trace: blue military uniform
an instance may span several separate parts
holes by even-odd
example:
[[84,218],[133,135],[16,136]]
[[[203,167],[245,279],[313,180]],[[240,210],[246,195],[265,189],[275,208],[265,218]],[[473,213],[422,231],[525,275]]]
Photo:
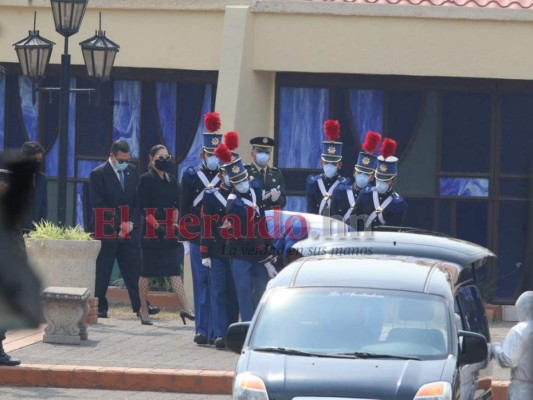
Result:
[[[366,230],[379,225],[398,226],[403,226],[407,210],[407,204],[403,197],[392,190],[391,182],[397,177],[398,159],[391,155],[386,156],[380,155],[377,159],[377,164],[375,172],[376,182],[376,187],[367,186],[361,193],[358,200],[355,211],[357,215],[364,215],[368,216],[364,226]],[[382,147],[382,155],[383,153],[383,147],[389,145],[392,141],[392,154],[396,148],[396,141],[386,138]],[[383,193],[379,192],[380,186],[384,186]]]
[[352,215],[355,215],[354,211],[357,199],[359,195],[360,189],[350,181],[339,184],[334,190],[331,202],[330,211],[331,216],[341,220],[346,223],[347,223]]
[[[260,184],[255,180],[251,180],[248,192],[240,193],[235,188],[228,197],[226,210],[231,227],[221,233],[226,236],[224,255],[231,257],[231,267],[235,285],[241,317],[241,321],[250,321],[265,290],[269,278],[264,264],[268,262],[273,258],[268,239],[263,237],[259,229],[259,223],[264,214],[262,210],[262,196]],[[239,156],[231,162],[223,166],[229,176],[230,180],[234,185],[249,181],[249,176]]]
[[403,226],[407,210],[407,204],[403,197],[391,190],[384,194],[379,194],[373,186],[368,186],[360,192],[355,212],[358,215],[367,215],[366,226],[366,230],[378,225],[397,226]]
[[339,217],[342,221],[355,227],[357,223],[355,210],[358,197],[363,188],[369,185],[374,174],[377,164],[377,158],[373,153],[377,148],[382,137],[379,133],[368,131],[354,167],[354,182],[340,184],[334,191],[331,207],[331,215]]
[[[196,224],[188,221],[191,225],[186,225],[186,230],[192,237],[185,237],[181,231],[180,239],[190,241],[190,255],[193,284],[193,292],[195,315],[195,325],[196,335],[194,341],[198,344],[206,344],[211,335],[210,320],[209,271],[203,266],[200,252],[201,220],[201,210],[205,191],[216,187],[221,183],[218,174],[218,168],[211,170],[207,166],[205,161],[200,168],[189,167],[185,172],[182,179],[180,219],[187,215],[194,215],[200,223]],[[214,148],[221,142],[222,134],[210,132],[204,132],[203,137],[203,150],[206,157],[213,157]]]
[[227,198],[231,190],[222,183],[218,188],[206,189],[203,200],[202,214],[204,219],[202,226],[202,234],[200,248],[202,259],[209,258],[211,261],[209,270],[210,288],[211,320],[216,347],[225,348],[225,334],[230,323],[237,322],[238,318],[238,309],[233,279],[231,274],[230,261],[228,257],[223,256],[224,240],[221,235],[221,229],[226,212]]
[[340,185],[350,185],[350,180],[337,174],[333,178],[328,178],[323,174],[310,175],[307,180],[306,190],[307,196],[307,212],[309,213],[326,216],[334,215],[330,209],[334,191]]
[[324,131],[328,139],[322,142],[322,150],[321,159],[325,164],[324,169],[324,173],[316,175],[310,175],[307,180],[306,186],[307,204],[307,213],[329,216],[331,215],[331,205],[333,194],[338,185],[343,184],[349,184],[349,180],[337,174],[336,168],[329,178],[326,174],[327,167],[331,167],[342,160],[342,147],[343,143],[337,140],[340,136],[340,129],[338,121],[334,120],[327,120],[324,124]]

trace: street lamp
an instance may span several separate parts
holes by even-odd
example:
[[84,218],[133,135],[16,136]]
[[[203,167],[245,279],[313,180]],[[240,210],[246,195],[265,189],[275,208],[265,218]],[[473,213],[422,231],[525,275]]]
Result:
[[95,32],[95,36],[84,41],[80,42],[80,44],[82,51],[89,78],[101,82],[109,79],[116,54],[119,50],[119,46],[105,36],[105,31],[101,31],[101,13],[100,15],[99,30]]
[[[59,225],[66,225],[67,183],[68,129],[69,121],[69,93],[74,92],[91,92],[96,89],[70,89],[70,55],[68,51],[68,38],[78,32],[89,0],[51,0],[51,5],[56,31],[64,37],[64,52],[61,57],[60,88],[38,87],[39,91],[59,91],[60,98],[59,109],[59,148],[58,181],[57,191],[58,197],[57,216]],[[34,29],[28,37],[14,44],[23,74],[31,79],[34,87],[45,75],[45,70],[50,58],[54,43],[39,36],[35,28],[35,16],[34,18]],[[105,37],[105,33],[101,29],[101,15],[100,18],[100,28],[95,37],[86,40],[80,43],[89,77],[99,83],[109,79],[116,54],[119,49],[118,45]]]

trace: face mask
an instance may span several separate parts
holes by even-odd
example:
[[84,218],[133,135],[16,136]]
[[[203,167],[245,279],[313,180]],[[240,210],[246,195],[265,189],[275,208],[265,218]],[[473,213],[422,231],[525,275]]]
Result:
[[215,156],[210,156],[206,158],[206,166],[207,166],[209,170],[213,171],[217,169],[219,165],[219,159]]
[[381,181],[377,181],[376,184],[376,191],[377,189],[378,193],[383,194],[387,192],[389,188],[389,184],[386,182]]
[[171,172],[172,168],[172,164],[170,160],[161,160],[157,159],[159,160],[155,160],[154,165],[158,170],[166,172]]
[[267,153],[257,153],[255,159],[257,163],[258,164],[262,166],[267,164],[270,158],[270,155]]
[[123,171],[128,167],[128,163],[127,162],[123,163],[119,163],[118,160],[115,165],[116,170],[119,171]]
[[242,182],[241,182],[236,185],[235,184],[235,188],[238,192],[243,194],[248,192],[250,190],[250,186],[249,181],[244,181]]
[[331,178],[335,175],[337,171],[337,167],[335,165],[331,164],[327,164],[323,166],[324,173],[327,178]]
[[231,186],[230,182],[229,177],[230,176],[226,175],[223,177],[223,181],[226,186],[231,187]]
[[356,176],[356,182],[357,186],[361,189],[367,186],[369,181],[369,176],[365,174],[361,173]]

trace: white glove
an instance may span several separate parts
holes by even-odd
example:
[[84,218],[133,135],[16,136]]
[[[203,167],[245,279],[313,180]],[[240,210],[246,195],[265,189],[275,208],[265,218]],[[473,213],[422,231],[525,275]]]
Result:
[[191,244],[187,241],[188,242],[183,242],[184,250],[184,254],[186,255],[190,254],[190,245],[188,244]]
[[268,191],[262,190],[262,200],[265,200],[269,198],[270,196],[271,198],[271,191]]
[[202,265],[208,268],[212,267],[211,266],[211,259],[209,258],[203,258],[202,261]]
[[271,196],[271,198],[272,202],[276,202],[279,198],[281,194],[280,190],[277,189],[277,188],[273,188],[270,190]]
[[497,342],[493,342],[488,344],[489,361],[495,358],[497,351],[498,353],[501,349],[501,344]]
[[270,278],[274,278],[277,274],[277,272],[274,266],[269,262],[268,262],[264,264],[264,265],[268,273],[268,275]]

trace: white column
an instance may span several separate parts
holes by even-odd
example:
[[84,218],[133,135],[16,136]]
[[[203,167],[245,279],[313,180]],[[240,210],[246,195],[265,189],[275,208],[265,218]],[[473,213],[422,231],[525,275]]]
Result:
[[251,146],[248,141],[255,136],[268,136],[273,137],[274,121],[275,73],[268,71],[255,71],[253,64],[253,52],[261,50],[254,48],[254,15],[249,10],[249,6],[230,6],[226,7],[220,54],[220,61],[215,109],[220,112],[223,131],[236,130],[240,135],[240,144],[237,151],[245,162],[250,162],[250,156]]

